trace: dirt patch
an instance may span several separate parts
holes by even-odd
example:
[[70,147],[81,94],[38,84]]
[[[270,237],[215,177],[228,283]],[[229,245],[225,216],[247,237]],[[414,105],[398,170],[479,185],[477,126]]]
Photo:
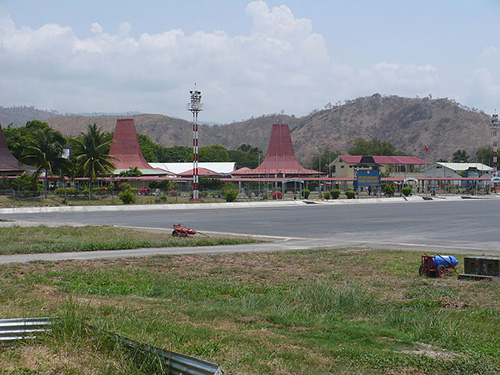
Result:
[[469,303],[465,301],[461,301],[457,299],[448,297],[444,297],[439,300],[442,307],[453,310],[458,311],[464,310],[470,307]]
[[401,353],[410,354],[420,355],[428,357],[434,359],[438,359],[451,360],[457,357],[459,355],[456,353],[446,352],[440,348],[424,343],[420,343],[416,342],[417,348],[412,350],[404,350],[400,351]]

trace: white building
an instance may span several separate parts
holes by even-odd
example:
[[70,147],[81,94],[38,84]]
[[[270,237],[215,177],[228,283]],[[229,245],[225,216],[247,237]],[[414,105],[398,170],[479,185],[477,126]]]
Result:
[[[470,178],[470,179],[482,177],[492,177],[493,169],[492,167],[479,163],[458,163],[436,162],[425,169],[425,178],[436,179],[435,181],[431,181],[431,186],[436,186],[439,179],[448,179],[447,184],[456,185],[463,187],[468,187],[466,186],[472,182],[461,180],[448,180],[452,178]],[[485,181],[479,181],[479,186],[483,187]]]
[[[215,172],[215,174],[222,176],[229,176],[235,169],[235,162],[199,162],[197,167],[201,170],[207,170]],[[173,174],[177,176],[181,175],[186,172],[192,171],[193,167],[193,162],[185,162],[183,163],[149,163],[153,168],[157,168]],[[203,175],[203,172],[198,174]]]

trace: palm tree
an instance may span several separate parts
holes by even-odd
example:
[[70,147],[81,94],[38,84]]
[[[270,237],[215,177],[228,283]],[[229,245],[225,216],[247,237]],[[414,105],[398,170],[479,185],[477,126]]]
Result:
[[21,159],[27,163],[37,167],[34,176],[36,178],[40,175],[42,171],[45,173],[44,186],[46,194],[48,190],[48,175],[58,173],[65,167],[68,162],[62,155],[65,139],[61,133],[50,128],[36,130],[34,137],[28,141],[28,145],[26,151],[26,155]]
[[119,176],[122,177],[139,177],[142,175],[142,171],[136,166],[132,167],[131,167],[127,170],[120,172]]
[[89,177],[90,189],[89,197],[91,197],[92,186],[97,177],[102,176],[108,176],[113,173],[115,166],[109,159],[116,159],[108,154],[112,140],[109,135],[101,131],[97,124],[89,125],[86,133],[81,132],[80,136],[74,139],[74,147],[73,154],[75,158],[78,173],[85,177]]

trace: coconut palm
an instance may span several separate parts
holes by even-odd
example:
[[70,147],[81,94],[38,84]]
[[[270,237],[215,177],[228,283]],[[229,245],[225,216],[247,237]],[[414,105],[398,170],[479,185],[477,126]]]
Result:
[[108,154],[112,140],[109,134],[101,131],[97,124],[89,125],[86,133],[81,132],[80,136],[74,139],[73,153],[77,167],[78,173],[83,176],[89,178],[90,190],[91,191],[93,183],[99,176],[108,176],[113,173],[115,167],[111,160],[116,158]]
[[37,178],[44,171],[44,187],[46,194],[48,190],[48,178],[49,174],[58,174],[61,170],[65,168],[68,161],[62,157],[63,148],[65,143],[65,138],[61,133],[50,128],[36,130],[34,137],[28,141],[28,145],[26,151],[26,155],[21,159],[26,163],[37,167],[33,177]]

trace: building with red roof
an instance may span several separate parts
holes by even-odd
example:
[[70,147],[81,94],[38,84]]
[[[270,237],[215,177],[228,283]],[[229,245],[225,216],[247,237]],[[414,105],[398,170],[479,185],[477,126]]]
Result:
[[320,172],[305,168],[298,162],[294,154],[289,128],[287,124],[273,124],[268,148],[266,156],[262,163],[256,169],[241,168],[231,173],[233,177],[267,176],[283,178],[300,177],[310,177],[314,175],[318,176]]
[[[423,178],[426,167],[429,163],[417,157],[411,156],[373,156],[373,161],[377,164],[381,174],[382,175],[398,178],[401,177],[406,178],[408,177]],[[330,165],[332,177],[337,178],[347,178],[354,179],[356,167],[358,168],[363,156],[339,155]]]
[[168,172],[153,167],[146,161],[141,152],[138,138],[134,121],[133,119],[118,119],[113,136],[112,144],[110,148],[109,155],[114,157],[111,162],[115,165],[114,175],[118,175],[121,171],[126,171],[133,167],[137,167],[141,171],[143,175],[166,175]]

